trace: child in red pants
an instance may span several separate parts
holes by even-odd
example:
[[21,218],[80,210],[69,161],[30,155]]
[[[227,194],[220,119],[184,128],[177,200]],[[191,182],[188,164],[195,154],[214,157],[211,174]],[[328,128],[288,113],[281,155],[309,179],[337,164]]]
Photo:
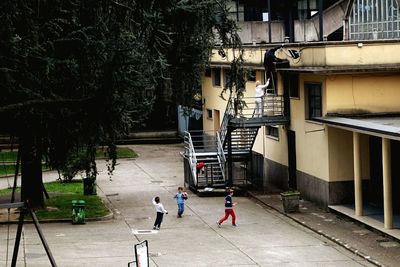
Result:
[[233,190],[231,189],[228,190],[228,194],[225,198],[225,216],[219,220],[217,222],[218,227],[221,227],[221,225],[224,221],[228,219],[229,215],[232,217],[232,226],[236,227],[236,216],[234,211],[233,208],[237,203],[232,202]]

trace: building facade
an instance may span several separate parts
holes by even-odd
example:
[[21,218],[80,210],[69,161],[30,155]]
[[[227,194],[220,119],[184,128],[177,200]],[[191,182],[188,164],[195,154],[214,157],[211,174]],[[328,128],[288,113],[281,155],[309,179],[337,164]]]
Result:
[[[256,79],[265,82],[264,55],[270,48],[283,45],[275,54],[278,58],[289,61],[289,66],[276,66],[274,84],[275,94],[284,95],[287,99],[285,108],[290,112],[290,124],[277,126],[269,125],[260,128],[252,149],[252,160],[247,173],[259,180],[258,187],[276,186],[284,190],[291,188],[299,190],[304,198],[317,203],[322,207],[336,209],[351,213],[358,218],[366,217],[375,218],[377,226],[388,229],[395,228],[395,215],[400,213],[400,168],[396,161],[400,158],[400,63],[399,6],[396,0],[330,1],[290,1],[293,9],[278,17],[279,6],[263,6],[257,9],[252,1],[248,1],[250,7],[246,8],[246,1],[234,2],[237,18],[243,27],[241,35],[245,40],[245,59],[250,75],[246,84],[246,97],[254,97]],[[215,53],[211,59],[211,68],[205,73],[202,85],[203,109],[203,126],[205,130],[217,131],[221,124],[229,96],[219,97],[227,77],[229,59],[233,56],[231,51],[226,51],[225,59]],[[253,16],[264,21],[246,21],[250,14],[262,14]]]

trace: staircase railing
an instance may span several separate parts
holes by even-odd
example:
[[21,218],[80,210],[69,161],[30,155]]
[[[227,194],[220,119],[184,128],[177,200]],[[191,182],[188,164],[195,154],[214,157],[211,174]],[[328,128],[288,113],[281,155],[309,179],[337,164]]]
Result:
[[217,150],[218,159],[220,166],[220,167],[224,181],[226,180],[225,173],[225,167],[226,159],[224,150],[222,145],[220,136],[219,132],[216,132]]
[[185,146],[185,150],[184,157],[188,159],[191,172],[192,176],[194,180],[193,182],[197,185],[197,168],[196,170],[197,160],[195,150],[193,144],[192,138],[190,133],[186,131],[185,130],[184,142]]
[[224,115],[219,132],[220,134],[220,140],[222,144],[224,144],[227,133],[227,127],[230,119],[234,117],[235,115],[235,111],[232,97],[230,97],[227,103],[226,109]]
[[241,109],[237,117],[244,119],[248,119],[260,117],[277,116],[284,116],[284,99],[282,95],[274,95],[268,94],[263,97],[259,99],[261,104],[261,110],[257,110],[256,102],[257,98],[253,97],[245,97],[241,99]]

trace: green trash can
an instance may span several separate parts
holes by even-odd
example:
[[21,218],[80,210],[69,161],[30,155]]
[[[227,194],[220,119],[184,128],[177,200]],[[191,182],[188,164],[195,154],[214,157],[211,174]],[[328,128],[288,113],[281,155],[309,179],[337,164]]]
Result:
[[83,200],[72,200],[72,223],[75,224],[85,224],[85,201]]

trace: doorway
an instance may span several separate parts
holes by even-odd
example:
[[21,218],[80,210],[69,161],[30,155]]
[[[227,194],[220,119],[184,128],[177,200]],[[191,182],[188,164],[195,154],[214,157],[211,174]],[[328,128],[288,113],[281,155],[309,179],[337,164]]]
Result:
[[382,165],[382,141],[380,137],[370,136],[369,140],[370,154],[370,181],[368,190],[368,194],[366,195],[366,199],[369,205],[372,205],[373,207],[382,208],[383,206],[383,188]]
[[297,185],[296,166],[296,148],[295,135],[295,131],[289,130],[287,131],[288,145],[288,173],[289,177],[288,184],[290,189],[297,189]]

